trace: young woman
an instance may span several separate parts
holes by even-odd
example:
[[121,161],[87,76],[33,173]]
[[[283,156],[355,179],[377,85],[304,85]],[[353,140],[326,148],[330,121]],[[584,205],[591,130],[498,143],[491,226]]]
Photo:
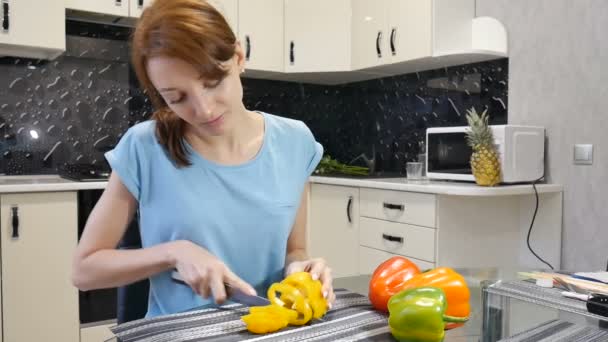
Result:
[[[322,281],[324,293],[331,304],[334,299],[331,270],[322,259],[310,259],[305,246],[307,180],[321,158],[323,150],[303,122],[245,109],[242,99],[243,91],[240,76],[244,69],[244,53],[223,16],[204,0],[156,0],[142,15],[133,35],[132,62],[139,80],[156,109],[151,120],[136,125],[128,130],[115,149],[105,154],[113,170],[106,189],[90,216],[74,257],[73,283],[82,290],[120,286],[146,278],[150,278],[150,292],[147,317],[178,312],[213,302],[220,303],[226,300],[225,282],[249,293],[263,295],[270,284],[293,272],[306,271]],[[117,244],[137,211],[144,248],[136,250],[116,250]],[[173,282],[171,277],[172,270],[177,270],[189,287]]]

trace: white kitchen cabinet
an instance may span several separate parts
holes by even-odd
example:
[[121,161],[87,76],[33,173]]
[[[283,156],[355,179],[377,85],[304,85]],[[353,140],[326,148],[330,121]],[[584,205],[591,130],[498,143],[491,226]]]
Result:
[[353,69],[362,69],[392,64],[398,67],[400,62],[405,62],[453,53],[464,53],[472,48],[473,31],[472,26],[475,13],[475,0],[382,0],[371,2],[363,0],[353,0]]
[[72,255],[77,243],[77,192],[47,192],[41,193],[6,194],[0,195],[0,204],[1,232],[0,236],[1,262],[2,325],[4,341],[58,341],[75,342],[79,341],[78,291],[71,283],[71,271]]
[[154,1],[152,0],[130,0],[129,3],[129,16],[132,17],[140,17],[144,8],[149,5]]
[[[104,14],[120,16],[126,17],[129,16],[129,6],[130,8],[129,0],[65,0],[65,8],[70,9]],[[133,2],[137,2],[139,0],[130,0]]]
[[324,257],[332,269],[334,277],[352,276],[358,274],[359,207],[359,188],[312,184],[310,192],[311,203],[310,207],[309,252],[312,257]]
[[[208,2],[213,6],[219,11],[220,11],[225,18],[235,34],[238,32],[238,0],[209,0]],[[145,7],[150,5],[154,0],[130,0],[130,2],[126,0],[122,1],[129,4],[129,16],[134,17],[139,17]],[[99,0],[93,0],[96,1],[101,1]]]
[[46,59],[53,59],[65,51],[65,11],[62,0],[9,0],[11,1],[0,1],[0,55]]
[[115,335],[111,332],[110,328],[117,324],[102,324],[93,326],[85,327],[80,330],[80,342],[93,342],[108,341]]
[[241,45],[245,51],[246,61],[245,67],[248,72],[258,70],[276,72],[280,72],[284,71],[284,0],[240,0],[238,7],[238,18],[239,38]]
[[351,0],[285,0],[284,4],[285,22],[284,47],[285,71],[294,73],[309,72],[328,72],[351,71]]
[[[372,274],[377,267],[382,263],[387,260],[396,255],[385,251],[363,246],[359,246],[359,274],[365,275]],[[417,265],[420,270],[424,270],[431,269],[435,268],[435,264],[424,261],[410,257],[407,258]]]
[[214,6],[225,18],[235,34],[238,38],[238,33],[239,29],[238,26],[239,20],[238,15],[239,17],[239,0],[208,0],[208,2]]

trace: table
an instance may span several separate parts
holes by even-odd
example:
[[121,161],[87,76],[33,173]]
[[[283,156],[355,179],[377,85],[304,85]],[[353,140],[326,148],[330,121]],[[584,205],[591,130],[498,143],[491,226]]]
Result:
[[[542,303],[515,303],[507,296],[489,297],[486,287],[516,279],[517,274],[515,270],[501,270],[493,268],[477,269],[454,269],[465,278],[471,293],[471,310],[470,320],[462,327],[446,332],[445,342],[493,342],[514,334],[530,329],[553,319],[561,319],[565,317],[554,309],[545,308]],[[385,315],[373,311],[367,300],[369,282],[372,275],[361,275],[334,279],[334,288],[349,290],[340,292],[342,309],[347,308],[352,312],[344,315],[337,307],[326,316],[326,324],[314,325],[324,322],[316,322],[309,326],[288,331],[282,330],[284,335],[268,339],[279,341],[288,337],[298,341],[308,340],[313,337],[321,341],[334,341],[336,336],[346,336],[352,339],[351,330],[361,341],[373,327],[379,334],[374,336],[373,341],[394,341],[388,332]],[[168,339],[167,335],[158,341],[188,340],[184,337],[186,331],[194,333],[188,337],[196,339],[208,338],[212,341],[233,341],[251,338],[243,328],[239,318],[247,309],[233,303],[231,308],[217,310],[203,307],[180,314],[177,320],[171,321],[171,317],[160,317],[153,319],[162,325],[135,323],[126,330],[136,333],[125,336],[124,341],[140,341],[138,336],[150,336],[159,331],[173,334],[173,339]],[[350,314],[365,317],[366,322],[356,321],[350,322]],[[173,322],[180,322],[169,329],[167,325]],[[489,302],[498,298],[499,304]],[[272,335],[260,337],[264,341]],[[351,293],[346,296],[353,299],[345,299],[345,292]],[[347,302],[356,304],[351,307]],[[121,325],[124,334],[125,325]],[[532,338],[527,341],[537,341]],[[205,309],[203,314],[198,313]]]

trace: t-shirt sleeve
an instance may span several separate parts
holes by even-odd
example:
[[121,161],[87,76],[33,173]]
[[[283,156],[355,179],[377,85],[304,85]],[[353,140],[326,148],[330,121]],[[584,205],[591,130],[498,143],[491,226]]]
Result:
[[306,160],[306,172],[305,176],[308,177],[312,174],[318,165],[323,155],[324,149],[322,145],[316,141],[314,136],[308,127],[304,123],[303,125],[305,130],[304,141],[304,148]]
[[143,154],[142,153],[141,139],[138,139],[138,135],[134,126],[126,132],[114,149],[105,153],[105,157],[113,170],[119,177],[122,182],[135,198],[139,201],[141,189],[141,168]]

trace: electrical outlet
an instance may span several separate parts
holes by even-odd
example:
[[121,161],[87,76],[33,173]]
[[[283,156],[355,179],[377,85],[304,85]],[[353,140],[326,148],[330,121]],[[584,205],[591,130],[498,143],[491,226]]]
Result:
[[587,165],[591,165],[593,162],[593,144],[574,144],[574,154],[573,158],[574,164]]

